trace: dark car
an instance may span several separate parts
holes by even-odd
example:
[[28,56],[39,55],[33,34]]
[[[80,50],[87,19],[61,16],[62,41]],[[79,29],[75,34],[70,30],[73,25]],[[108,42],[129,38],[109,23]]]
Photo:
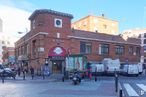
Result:
[[0,65],[0,77],[12,77],[14,80],[16,76],[16,71],[10,68],[4,68],[3,65]]

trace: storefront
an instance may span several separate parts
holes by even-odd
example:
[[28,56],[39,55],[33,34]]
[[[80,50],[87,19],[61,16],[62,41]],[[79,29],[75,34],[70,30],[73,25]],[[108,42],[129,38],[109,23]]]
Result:
[[59,46],[56,46],[50,49],[48,57],[49,57],[50,63],[50,72],[54,74],[55,72],[55,74],[62,73],[63,73],[65,66],[65,60],[66,54],[67,54],[65,49],[63,47]]

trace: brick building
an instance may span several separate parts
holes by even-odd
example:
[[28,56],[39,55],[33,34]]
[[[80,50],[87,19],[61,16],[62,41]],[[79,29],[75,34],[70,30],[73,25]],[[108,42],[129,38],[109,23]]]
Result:
[[[115,35],[111,35],[100,33],[89,33],[89,31],[78,30],[76,29],[71,29],[71,19],[74,17],[70,14],[64,13],[46,9],[42,9],[44,10],[38,10],[34,11],[32,15],[29,18],[29,19],[31,23],[31,28],[30,32],[20,39],[15,43],[15,52],[18,63],[22,64],[23,65],[25,64],[29,66],[32,65],[35,69],[40,70],[42,65],[49,60],[49,65],[51,69],[51,72],[60,71],[62,72],[64,67],[66,67],[65,60],[66,62],[65,58],[69,55],[82,55],[86,56],[88,61],[99,61],[99,62],[103,60],[103,58],[110,58],[114,59],[119,58],[121,62],[126,62],[127,60],[130,62],[139,62],[140,60],[140,41],[139,39],[129,38],[125,41],[121,36]],[[55,69],[58,65],[59,67],[57,70]]]

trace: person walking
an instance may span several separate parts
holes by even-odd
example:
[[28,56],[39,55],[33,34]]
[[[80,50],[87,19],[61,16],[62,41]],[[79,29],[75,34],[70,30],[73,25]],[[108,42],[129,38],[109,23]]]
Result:
[[33,81],[34,75],[34,69],[31,65],[30,70],[32,79]]

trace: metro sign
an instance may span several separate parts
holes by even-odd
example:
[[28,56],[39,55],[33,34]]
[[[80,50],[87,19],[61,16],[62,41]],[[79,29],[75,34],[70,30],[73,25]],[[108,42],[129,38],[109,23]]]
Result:
[[62,53],[63,51],[60,47],[56,47],[54,50],[54,54],[55,53],[58,55]]

